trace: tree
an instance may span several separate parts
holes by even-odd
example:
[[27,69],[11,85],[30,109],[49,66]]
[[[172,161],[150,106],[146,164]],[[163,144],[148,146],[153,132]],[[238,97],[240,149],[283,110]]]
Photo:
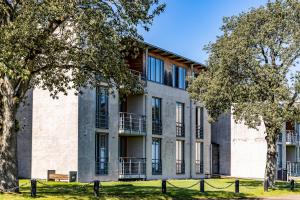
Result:
[[71,88],[79,92],[81,87],[90,86],[96,86],[100,81],[97,75],[101,74],[101,81],[105,80],[112,87],[122,88],[123,92],[128,92],[136,87],[134,76],[130,74],[125,58],[129,56],[130,52],[135,52],[139,42],[143,38],[138,34],[137,27],[143,27],[148,30],[153,21],[154,17],[162,12],[165,6],[157,0],[76,0],[63,1],[45,0],[1,0],[0,5],[0,190],[18,186],[17,150],[16,152],[18,124],[16,117],[17,109],[26,96],[27,91],[36,87],[41,87],[50,91],[53,98],[60,92],[66,93]]
[[192,83],[189,89],[192,98],[203,102],[207,109],[212,120],[216,120],[220,114],[231,111],[236,122],[243,122],[248,126],[252,128],[258,128],[262,123],[265,127],[265,138],[267,145],[267,160],[265,168],[265,178],[268,178],[272,187],[275,180],[277,155],[276,154],[276,142],[284,122],[298,120],[300,115],[299,108],[296,103],[299,97],[300,87],[299,81],[300,75],[296,67],[300,54],[300,4],[298,0],[277,0],[275,1],[270,1],[264,6],[239,14],[241,15],[224,18],[221,36],[217,38],[216,42],[209,44],[206,48],[209,54],[208,65],[207,70],[202,72]]

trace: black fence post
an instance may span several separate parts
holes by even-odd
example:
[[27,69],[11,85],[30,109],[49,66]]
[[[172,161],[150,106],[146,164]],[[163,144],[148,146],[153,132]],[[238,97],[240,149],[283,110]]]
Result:
[[204,191],[204,181],[203,177],[200,181],[200,192],[203,193],[204,193],[205,189]]
[[36,197],[36,193],[37,191],[36,186],[37,188],[37,183],[36,179],[31,179],[31,197]]
[[235,181],[235,193],[238,194],[239,192],[239,180],[237,178]]
[[162,181],[162,193],[165,194],[167,190],[166,187],[166,181],[164,178]]
[[295,181],[292,179],[291,178],[290,185],[291,190],[294,190],[295,188]]
[[264,191],[267,192],[268,192],[269,183],[269,179],[268,178],[264,180]]
[[99,180],[94,180],[94,185],[93,189],[94,191],[94,195],[95,197],[99,197],[100,182]]

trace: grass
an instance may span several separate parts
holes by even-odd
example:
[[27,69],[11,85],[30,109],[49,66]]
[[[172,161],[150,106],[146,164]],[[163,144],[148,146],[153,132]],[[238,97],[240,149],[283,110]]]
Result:
[[[114,182],[105,182],[101,183],[103,187],[101,190],[99,199],[116,200],[122,199],[133,200],[137,200],[142,199],[147,200],[162,199],[160,200],[183,199],[188,199],[209,198],[213,199],[224,198],[226,199],[231,198],[253,198],[269,196],[280,196],[297,194],[300,195],[300,187],[296,187],[295,191],[291,191],[287,183],[283,182],[278,182],[277,185],[278,189],[274,190],[269,190],[269,192],[263,192],[262,181],[240,179],[240,194],[234,194],[234,184],[228,188],[221,190],[215,189],[206,184],[205,185],[205,193],[201,194],[199,191],[199,184],[189,189],[182,189],[198,182],[200,180],[170,180],[171,183],[180,188],[179,189],[167,184],[167,194],[161,194],[161,181],[157,180],[153,181]],[[72,183],[50,182],[41,181],[49,186],[38,183],[37,188],[37,200],[56,200],[60,199],[71,200],[85,200],[96,199],[93,195],[93,185],[89,185],[86,190],[77,188],[86,184],[80,183]],[[29,180],[21,180],[20,185],[28,182],[28,184],[20,188],[20,194],[6,194],[0,193],[0,200],[4,199],[7,200],[20,200],[31,199],[30,194],[30,187]],[[235,181],[233,179],[205,179],[208,183],[216,187],[224,187]]]

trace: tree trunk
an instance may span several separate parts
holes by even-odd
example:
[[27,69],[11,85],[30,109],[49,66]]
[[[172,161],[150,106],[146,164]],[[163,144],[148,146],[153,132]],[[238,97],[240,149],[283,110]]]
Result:
[[[277,155],[276,147],[277,139],[278,136],[280,131],[277,130],[275,131],[268,128],[267,128],[266,132],[267,134],[266,138],[267,146],[267,154],[265,170],[265,180],[266,180],[268,180],[269,184],[268,186],[272,188],[274,186],[275,182],[276,175]],[[264,183],[265,188],[266,186],[265,184],[267,184],[266,181]]]
[[[14,95],[14,90],[8,78],[4,77],[5,78],[0,78],[0,190],[7,190],[18,186],[18,177],[17,154],[17,134],[15,128],[15,118],[17,107],[16,99]],[[18,191],[18,189],[14,189],[16,190],[11,191]]]

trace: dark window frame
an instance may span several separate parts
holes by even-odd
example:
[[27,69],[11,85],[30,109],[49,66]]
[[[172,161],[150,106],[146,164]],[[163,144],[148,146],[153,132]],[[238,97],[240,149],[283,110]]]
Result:
[[162,99],[157,97],[152,97],[151,101],[152,109],[152,134],[157,135],[162,135]]
[[185,67],[178,66],[174,64],[173,63],[172,72],[173,75],[172,76],[173,87],[181,89],[184,89],[185,90],[187,85],[186,82],[186,71],[187,71]]
[[[176,102],[176,117],[175,115],[176,119],[176,136],[179,137],[185,137],[185,104],[180,102]],[[181,114],[181,116],[179,116],[177,115]]]
[[[185,141],[183,140],[176,140],[176,174],[185,174],[185,154],[184,156],[185,152],[185,143],[184,145]],[[178,147],[180,143],[180,150]],[[177,157],[179,156],[180,158]]]
[[95,124],[96,128],[103,129],[108,129],[108,125],[109,107],[109,98],[108,89],[105,87],[96,87],[96,115]]
[[[109,140],[108,135],[107,133],[96,133],[95,138],[95,173],[98,175],[107,175],[108,173],[108,152],[109,148],[108,143]],[[104,156],[101,152],[102,149],[100,148],[104,148]]]
[[197,106],[196,109],[196,118],[195,116],[196,122],[196,138],[199,139],[204,139],[204,108],[199,106]]
[[[162,174],[162,170],[161,153],[161,138],[152,138],[152,152],[151,150],[152,156],[152,175],[160,175]],[[158,158],[156,154],[156,153],[158,150]],[[155,152],[154,156],[153,153],[153,152]]]
[[163,60],[149,55],[148,58],[147,75],[147,80],[159,83],[164,84],[164,70],[165,72],[164,62]]

